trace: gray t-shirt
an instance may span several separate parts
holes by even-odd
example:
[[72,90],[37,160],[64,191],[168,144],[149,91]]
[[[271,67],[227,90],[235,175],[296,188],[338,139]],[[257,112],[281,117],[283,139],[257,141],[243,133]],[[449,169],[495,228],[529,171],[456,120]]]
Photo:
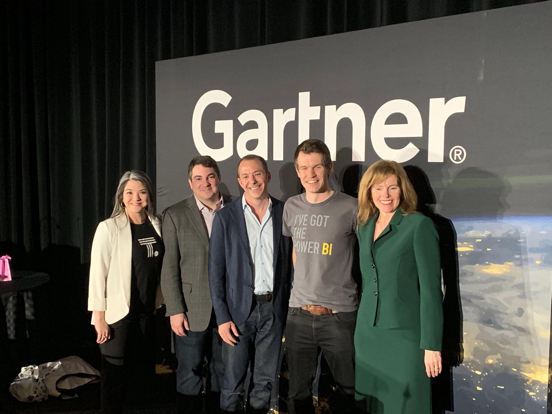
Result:
[[290,303],[290,307],[301,307],[309,304],[324,306],[333,310],[347,312],[356,310],[358,306],[356,284],[352,275],[354,248],[356,241],[356,228],[357,200],[343,193],[335,192],[322,203],[312,204],[307,201],[305,193],[289,198],[285,204],[283,216],[283,234],[292,237],[297,258],[295,268]]

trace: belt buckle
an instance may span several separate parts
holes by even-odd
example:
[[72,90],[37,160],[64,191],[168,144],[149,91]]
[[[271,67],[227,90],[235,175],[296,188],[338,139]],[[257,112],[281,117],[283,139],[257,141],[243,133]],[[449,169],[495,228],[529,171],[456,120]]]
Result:
[[329,314],[332,312],[329,308],[324,307],[320,305],[314,305],[310,304],[306,306],[307,308],[306,310],[313,315],[317,315],[317,316]]

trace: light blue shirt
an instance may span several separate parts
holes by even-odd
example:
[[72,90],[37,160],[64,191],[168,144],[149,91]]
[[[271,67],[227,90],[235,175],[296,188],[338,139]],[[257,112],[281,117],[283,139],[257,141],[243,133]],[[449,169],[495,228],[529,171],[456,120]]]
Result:
[[249,242],[251,256],[253,260],[254,290],[255,294],[261,294],[273,292],[273,257],[274,253],[273,238],[272,207],[272,202],[269,198],[269,205],[261,223],[256,217],[248,205],[245,200],[245,196],[242,196],[242,203]]

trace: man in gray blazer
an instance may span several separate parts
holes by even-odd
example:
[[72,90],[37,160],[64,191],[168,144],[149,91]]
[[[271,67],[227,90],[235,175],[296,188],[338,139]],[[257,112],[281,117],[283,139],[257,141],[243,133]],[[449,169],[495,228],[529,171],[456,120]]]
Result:
[[189,182],[193,195],[166,209],[163,215],[162,233],[166,249],[161,276],[161,286],[166,306],[166,315],[170,317],[171,327],[174,333],[176,354],[178,362],[177,375],[177,412],[182,413],[200,413],[202,409],[202,375],[204,360],[207,359],[209,370],[207,389],[217,395],[207,396],[207,401],[215,401],[213,407],[217,406],[224,369],[222,361],[221,340],[218,334],[210,296],[208,273],[208,258],[209,240],[214,214],[231,201],[230,197],[222,195],[219,188],[221,178],[219,169],[215,160],[208,156],[198,156],[191,161],[188,168]]

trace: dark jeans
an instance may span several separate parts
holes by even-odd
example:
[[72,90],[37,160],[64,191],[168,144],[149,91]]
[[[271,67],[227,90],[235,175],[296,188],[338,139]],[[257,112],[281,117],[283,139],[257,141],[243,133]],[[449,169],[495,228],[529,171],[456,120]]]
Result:
[[205,331],[189,331],[187,336],[181,337],[174,334],[176,356],[178,361],[177,374],[177,392],[184,395],[199,395],[202,389],[204,362],[206,358],[208,371],[207,380],[207,391],[220,392],[222,379],[224,372],[224,365],[222,359],[222,341],[219,334],[213,317],[212,322]]
[[283,330],[283,326],[276,318],[273,312],[273,306],[272,302],[255,301],[252,311],[245,323],[238,327],[239,337],[238,342],[234,347],[223,342],[223,358],[225,365],[225,372],[221,395],[221,409],[230,412],[244,410],[244,383],[250,362],[252,372],[249,396],[249,406],[256,410],[269,411],[272,387],[277,377],[278,364]]
[[353,338],[356,323],[357,311],[351,312],[342,312],[325,315],[313,315],[309,312],[298,308],[289,308],[285,334],[286,358],[289,369],[289,390],[287,402],[290,414],[304,414],[308,412],[314,413],[311,392],[313,380],[316,374],[319,352],[323,351],[337,386],[338,392],[336,406],[331,409],[336,411],[339,404],[339,412],[351,412],[354,408],[354,384],[355,378],[354,369],[355,363],[354,342]]
[[121,320],[110,325],[111,338],[108,342],[99,345],[102,356],[101,401],[101,413],[122,413],[125,394],[125,386],[130,383],[134,395],[145,397],[151,392],[155,375],[155,315],[143,315],[129,314]]

